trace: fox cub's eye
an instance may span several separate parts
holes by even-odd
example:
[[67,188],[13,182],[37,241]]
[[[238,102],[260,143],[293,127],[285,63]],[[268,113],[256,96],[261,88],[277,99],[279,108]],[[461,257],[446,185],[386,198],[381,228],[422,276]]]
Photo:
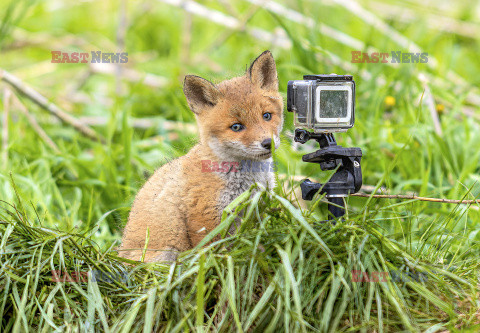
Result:
[[268,113],[264,113],[263,116],[263,118],[268,121],[271,120],[272,116],[272,114],[267,112]]
[[241,124],[238,123],[234,124],[230,127],[234,132],[238,132],[244,129],[244,126]]

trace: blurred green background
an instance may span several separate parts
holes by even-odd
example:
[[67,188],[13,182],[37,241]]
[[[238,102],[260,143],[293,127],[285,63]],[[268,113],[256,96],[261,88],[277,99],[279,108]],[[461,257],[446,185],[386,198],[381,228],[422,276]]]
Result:
[[[270,49],[276,59],[281,91],[285,96],[287,80],[301,79],[304,74],[338,73],[354,75],[357,85],[355,128],[336,136],[340,145],[362,147],[365,191],[370,192],[376,185],[393,193],[416,193],[420,195],[453,199],[476,198],[479,193],[480,115],[479,66],[480,6],[478,1],[352,1],[338,0],[266,1],[254,0],[218,1],[142,0],[122,1],[4,1],[0,2],[0,68],[17,77],[66,112],[92,128],[105,138],[105,143],[93,141],[59,120],[4,81],[0,83],[2,147],[0,174],[0,200],[17,204],[12,178],[27,211],[44,225],[65,230],[97,228],[97,237],[102,245],[118,239],[134,196],[150,173],[170,159],[183,155],[195,144],[197,136],[194,118],[181,91],[184,74],[195,74],[216,82],[243,74],[250,62],[264,50]],[[446,228],[478,241],[478,207],[443,205],[421,202],[403,202],[349,198],[351,214],[372,212],[384,232],[393,234],[422,228],[432,221],[444,221]],[[320,180],[328,178],[316,166],[301,164],[301,155],[317,148],[313,144],[299,145],[292,143],[292,116],[286,112],[283,143],[276,155],[280,177],[295,177],[295,184],[305,176]],[[123,64],[53,63],[51,51],[74,52],[128,52],[128,62]],[[428,63],[390,63],[357,63],[352,63],[352,52],[428,52]],[[319,217],[325,216],[325,204],[316,208]],[[40,136],[38,128],[42,128],[53,144]],[[447,225],[450,220],[463,222]]]

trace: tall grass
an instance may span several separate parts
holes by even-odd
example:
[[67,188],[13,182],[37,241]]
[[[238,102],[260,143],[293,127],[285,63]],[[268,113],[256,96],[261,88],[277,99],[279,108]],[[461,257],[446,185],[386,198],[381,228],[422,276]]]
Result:
[[[116,257],[112,249],[101,250],[92,238],[92,233],[70,233],[34,226],[20,208],[4,205],[0,227],[2,233],[1,244],[1,325],[3,329],[33,330],[110,331],[175,331],[212,330],[226,332],[237,331],[312,331],[332,332],[346,330],[409,331],[460,328],[475,321],[478,264],[461,253],[447,262],[432,258],[431,230],[411,237],[409,242],[417,242],[417,247],[413,249],[392,237],[383,236],[376,221],[376,212],[367,211],[335,224],[319,222],[308,212],[302,212],[281,196],[260,191],[250,197],[248,192],[227,208],[221,224],[210,236],[225,234],[240,210],[246,211],[238,234],[182,254],[178,262],[172,265],[138,263]],[[355,277],[355,271],[364,272],[371,282],[361,282],[362,276]],[[437,250],[446,246],[437,240]],[[52,272],[57,272],[58,282]]]

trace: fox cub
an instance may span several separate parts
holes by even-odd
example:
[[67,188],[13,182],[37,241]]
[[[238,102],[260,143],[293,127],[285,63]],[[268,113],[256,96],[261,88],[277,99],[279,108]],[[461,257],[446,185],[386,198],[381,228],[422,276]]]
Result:
[[[186,155],[172,161],[158,169],[137,194],[124,233],[121,246],[119,250],[120,255],[128,259],[141,260],[148,227],[149,235],[148,249],[145,253],[145,261],[174,261],[180,252],[193,248],[211,231],[220,223],[222,211],[229,203],[255,183],[259,183],[268,188],[274,188],[274,175],[271,169],[262,166],[272,164],[272,146],[278,147],[280,143],[279,135],[283,125],[283,100],[278,91],[278,82],[275,62],[270,51],[265,51],[254,61],[243,76],[224,81],[216,85],[198,76],[189,75],[185,77],[183,90],[190,108],[195,115],[199,127],[200,141]],[[244,169],[250,164],[262,164],[260,170]]]

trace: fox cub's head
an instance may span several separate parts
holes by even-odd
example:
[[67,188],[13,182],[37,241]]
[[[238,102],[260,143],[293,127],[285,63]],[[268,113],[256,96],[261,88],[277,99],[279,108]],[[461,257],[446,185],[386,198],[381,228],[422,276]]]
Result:
[[271,157],[272,146],[278,147],[280,143],[279,135],[283,124],[283,101],[281,96],[278,92],[278,82],[275,62],[270,51],[265,51],[255,60],[243,76],[224,81],[216,85],[198,76],[189,75],[185,77],[184,86],[184,92],[191,110],[195,113],[200,130],[200,139],[203,144],[208,144],[218,157],[225,160],[240,160],[244,159],[261,160]]

